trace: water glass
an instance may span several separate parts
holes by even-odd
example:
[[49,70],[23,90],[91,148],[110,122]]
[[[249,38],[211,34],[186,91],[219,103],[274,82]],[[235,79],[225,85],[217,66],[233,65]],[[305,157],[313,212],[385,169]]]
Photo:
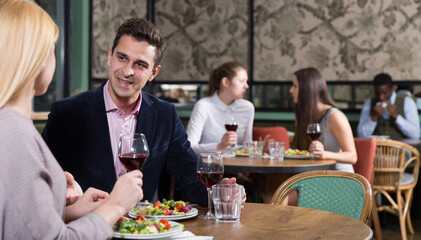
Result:
[[269,144],[269,148],[270,158],[272,160],[283,160],[284,158],[285,144],[282,142],[276,142],[272,141],[267,144]]
[[219,222],[238,222],[240,219],[242,203],[242,200],[245,194],[245,190],[242,185],[234,184],[220,184],[212,186],[212,197],[214,206],[216,221]]
[[248,147],[250,158],[255,159],[261,159],[263,152],[263,148],[264,142],[262,141],[251,141],[248,143]]

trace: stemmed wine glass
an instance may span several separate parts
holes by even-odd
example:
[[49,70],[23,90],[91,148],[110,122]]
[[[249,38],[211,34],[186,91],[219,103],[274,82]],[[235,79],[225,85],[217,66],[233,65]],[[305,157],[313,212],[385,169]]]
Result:
[[196,172],[197,170],[197,175],[200,180],[205,186],[207,188],[208,202],[208,212],[203,215],[198,216],[204,219],[215,219],[215,217],[212,213],[211,208],[210,191],[212,186],[216,184],[221,180],[223,176],[224,170],[222,159],[219,153],[201,153],[198,160],[197,165]]
[[[225,127],[227,131],[234,131],[235,133],[236,129],[237,131],[238,125],[233,115],[232,114],[229,118],[229,121],[225,123]],[[232,148],[236,149],[235,148],[237,144],[236,142],[235,144],[230,147]]]
[[135,169],[141,170],[146,163],[149,156],[149,150],[148,146],[147,141],[143,133],[136,133],[133,135],[122,135],[120,138],[118,152],[119,160],[128,171],[137,170]]
[[307,129],[307,134],[309,138],[310,141],[316,141],[321,135],[321,131],[320,124],[318,123],[310,123],[312,124],[308,124]]

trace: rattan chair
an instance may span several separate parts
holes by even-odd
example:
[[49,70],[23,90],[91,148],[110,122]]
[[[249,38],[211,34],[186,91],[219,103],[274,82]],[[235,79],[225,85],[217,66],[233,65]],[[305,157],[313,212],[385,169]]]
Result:
[[[383,205],[377,206],[377,211],[385,211],[393,214],[399,217],[402,239],[407,239],[406,226],[408,228],[409,233],[413,234],[414,232],[410,217],[410,210],[413,194],[413,190],[417,182],[419,173],[420,158],[419,151],[415,148],[403,142],[392,140],[377,140],[376,153],[374,163],[374,177],[372,186],[374,199],[377,194],[383,195],[388,200],[381,204]],[[380,221],[374,217],[373,213],[373,221]],[[408,168],[409,166],[413,166],[413,168]]]
[[358,174],[331,170],[324,170],[322,171],[313,171],[301,173],[293,176],[284,182],[276,191],[272,198],[271,204],[282,204],[286,197],[293,191],[298,189],[298,206],[303,207],[328,211],[333,212],[351,217],[366,223],[370,215],[372,204],[372,193],[370,185],[366,178]]

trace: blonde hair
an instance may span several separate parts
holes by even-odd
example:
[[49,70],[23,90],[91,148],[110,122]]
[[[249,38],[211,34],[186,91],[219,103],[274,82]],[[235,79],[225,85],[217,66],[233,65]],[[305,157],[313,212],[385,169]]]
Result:
[[36,4],[25,0],[4,0],[0,2],[0,31],[1,35],[0,40],[0,51],[2,54],[0,58],[0,108],[4,106],[9,100],[17,96],[27,87],[32,84],[40,73],[58,37],[59,31],[57,26],[48,14],[40,7]]

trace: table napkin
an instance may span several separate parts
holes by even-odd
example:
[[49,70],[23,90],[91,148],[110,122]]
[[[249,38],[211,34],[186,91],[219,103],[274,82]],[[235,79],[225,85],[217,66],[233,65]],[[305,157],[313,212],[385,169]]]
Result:
[[188,231],[184,231],[174,236],[168,238],[168,240],[213,240],[213,236],[195,236],[192,232]]

